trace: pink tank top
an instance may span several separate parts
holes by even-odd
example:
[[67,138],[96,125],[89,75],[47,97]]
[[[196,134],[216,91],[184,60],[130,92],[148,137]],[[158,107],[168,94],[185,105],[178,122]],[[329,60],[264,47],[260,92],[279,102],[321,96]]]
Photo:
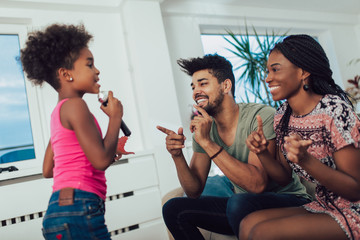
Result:
[[[100,197],[105,201],[106,195],[106,183],[105,172],[100,170],[95,169],[87,158],[80,145],[73,130],[70,130],[63,127],[60,120],[60,110],[63,103],[69,99],[63,99],[56,106],[51,115],[51,122],[50,126],[51,130],[51,143],[54,154],[54,161],[55,165],[53,171],[54,184],[53,185],[53,192],[54,192],[66,187],[70,187],[97,194]],[[99,125],[95,117],[94,118],[96,125],[101,135],[102,133]]]

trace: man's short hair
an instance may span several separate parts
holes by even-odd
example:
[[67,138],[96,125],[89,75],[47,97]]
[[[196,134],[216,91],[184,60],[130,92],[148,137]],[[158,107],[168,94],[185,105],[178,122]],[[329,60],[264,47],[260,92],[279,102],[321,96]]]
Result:
[[219,83],[223,82],[227,79],[231,79],[232,87],[231,92],[234,98],[235,96],[235,80],[232,68],[232,64],[225,58],[217,54],[208,54],[203,57],[194,58],[186,59],[179,59],[177,62],[181,68],[181,70],[190,76],[193,76],[194,73],[201,70],[208,69],[211,74],[218,79]]

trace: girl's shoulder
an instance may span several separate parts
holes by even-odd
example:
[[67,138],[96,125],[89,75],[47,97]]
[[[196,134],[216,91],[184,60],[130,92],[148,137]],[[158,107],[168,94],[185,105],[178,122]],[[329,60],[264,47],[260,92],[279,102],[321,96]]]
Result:
[[88,116],[90,113],[90,111],[85,101],[81,98],[68,98],[68,100],[64,102],[61,108],[61,112],[62,116],[66,115],[70,117],[68,118],[77,118],[81,116]]
[[61,121],[64,127],[73,130],[77,127],[75,126],[80,126],[85,124],[90,121],[93,121],[94,118],[87,105],[85,101],[81,98],[69,98],[68,100],[64,102],[60,110],[60,115]]
[[85,108],[83,107],[88,108],[87,104],[86,103],[82,98],[78,97],[74,98],[67,98],[67,100],[63,103],[62,107],[70,108],[71,109],[83,108]]

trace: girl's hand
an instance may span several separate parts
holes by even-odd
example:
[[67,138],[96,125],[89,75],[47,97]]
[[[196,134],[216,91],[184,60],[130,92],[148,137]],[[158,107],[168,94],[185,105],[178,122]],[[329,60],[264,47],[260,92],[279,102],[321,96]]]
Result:
[[118,118],[122,119],[123,115],[123,107],[121,103],[117,98],[113,97],[113,92],[111,91],[109,91],[108,96],[108,101],[107,106],[105,106],[102,104],[101,103],[101,108],[103,112],[111,118],[111,117]]
[[291,162],[299,164],[304,162],[305,161],[310,157],[308,152],[307,151],[308,147],[312,144],[312,140],[302,140],[301,137],[295,134],[290,135],[284,138],[285,142],[284,146],[286,151],[287,151],[287,157]]
[[119,154],[117,150],[117,153],[115,155],[113,161],[114,159],[114,163],[115,162],[121,159],[122,155],[120,152]]
[[257,131],[252,132],[248,137],[246,141],[246,144],[250,151],[255,152],[253,153],[259,154],[263,152],[267,149],[268,143],[264,135],[263,129],[263,125],[261,117],[258,115],[255,117],[257,118],[258,126]]

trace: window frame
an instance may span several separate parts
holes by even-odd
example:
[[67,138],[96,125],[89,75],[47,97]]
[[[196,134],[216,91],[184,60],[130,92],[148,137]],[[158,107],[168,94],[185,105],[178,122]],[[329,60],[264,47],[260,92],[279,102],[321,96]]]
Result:
[[[31,82],[26,78],[26,74],[24,74],[24,78],[26,95],[28,103],[29,116],[30,120],[32,134],[33,138],[33,142],[35,154],[35,159],[31,159],[14,162],[4,163],[0,164],[1,169],[2,168],[10,166],[14,166],[20,170],[16,171],[9,172],[5,171],[0,174],[0,181],[33,175],[42,174],[42,157],[44,154],[46,146],[45,144],[44,137],[46,134],[46,123],[44,126],[42,116],[44,112],[40,107],[39,100],[40,92],[40,88],[37,86],[33,86]],[[21,50],[25,45],[28,31],[26,25],[10,24],[0,24],[0,35],[18,35],[20,48]]]
[[[246,83],[245,88],[236,88],[241,85],[239,83],[245,84],[245,82],[239,82],[239,79],[242,74],[243,70],[241,70],[237,67],[245,61],[238,57],[237,57],[232,53],[228,50],[225,49],[228,48],[232,50],[236,50],[225,40],[221,41],[227,45],[221,45],[221,49],[210,48],[211,52],[205,51],[207,48],[209,51],[208,45],[204,44],[206,43],[205,39],[210,39],[207,37],[225,38],[230,39],[230,35],[228,33],[210,34],[205,33],[201,33],[201,37],[203,48],[204,49],[204,54],[212,54],[217,53],[224,57],[232,63],[235,80],[235,90],[235,96],[234,96],[236,103],[242,102],[247,103],[246,98],[246,88],[250,87],[248,83]],[[249,94],[250,102],[256,102],[260,103],[257,97],[251,92]],[[251,40],[256,43],[255,35],[249,34],[250,38],[255,38]],[[244,36],[244,34],[236,33],[236,36]],[[237,58],[233,61],[232,58]],[[263,37],[260,34],[259,37]]]

